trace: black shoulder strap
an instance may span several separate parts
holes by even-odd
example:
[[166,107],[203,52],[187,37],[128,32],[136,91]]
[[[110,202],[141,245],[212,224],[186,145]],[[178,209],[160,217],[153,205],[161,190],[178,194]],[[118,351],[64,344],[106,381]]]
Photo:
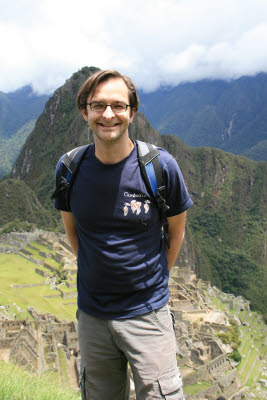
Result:
[[91,144],[89,144],[82,146],[72,149],[70,152],[66,153],[61,161],[60,170],[60,175],[56,189],[52,195],[51,200],[57,198],[61,193],[65,192],[66,196],[66,205],[69,211],[71,210],[70,205],[70,190],[73,184],[77,174],[80,164],[86,153],[90,145]]
[[168,222],[166,214],[170,207],[166,204],[166,189],[161,165],[159,159],[159,151],[156,146],[151,144],[136,140],[137,148],[138,159],[140,167],[142,177],[150,194],[154,197],[156,202],[159,209],[162,224],[163,232],[166,243],[169,249],[170,243],[169,237]]

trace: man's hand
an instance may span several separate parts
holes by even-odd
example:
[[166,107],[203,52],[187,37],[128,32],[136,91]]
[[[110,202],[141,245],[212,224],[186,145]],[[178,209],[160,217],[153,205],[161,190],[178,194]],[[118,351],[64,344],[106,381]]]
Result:
[[167,218],[168,220],[169,228],[170,242],[170,246],[169,250],[165,244],[165,247],[166,252],[167,256],[169,272],[174,265],[174,264],[178,256],[184,237],[185,227],[186,215],[186,211],[182,213],[172,217]]
[[78,256],[78,240],[76,224],[73,214],[70,212],[61,211],[61,215],[65,229],[68,239],[75,255]]

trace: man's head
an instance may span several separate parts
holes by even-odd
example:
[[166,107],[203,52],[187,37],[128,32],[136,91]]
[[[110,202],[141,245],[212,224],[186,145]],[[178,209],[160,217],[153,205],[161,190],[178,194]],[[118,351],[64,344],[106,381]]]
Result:
[[99,71],[94,74],[87,79],[80,89],[77,96],[77,105],[80,110],[87,110],[88,97],[89,99],[93,98],[95,91],[98,85],[113,78],[118,79],[122,79],[127,87],[129,95],[129,102],[131,109],[131,113],[132,115],[132,110],[137,111],[139,106],[139,100],[138,96],[137,91],[132,81],[129,77],[122,75],[116,70],[105,70],[103,71]]
[[84,118],[93,132],[95,143],[105,142],[110,143],[115,142],[126,143],[125,139],[129,138],[128,128],[133,119],[134,115],[138,108],[139,102],[137,92],[130,78],[123,76],[117,71],[110,70],[106,71],[100,71],[90,77],[81,88],[77,97],[77,103]]

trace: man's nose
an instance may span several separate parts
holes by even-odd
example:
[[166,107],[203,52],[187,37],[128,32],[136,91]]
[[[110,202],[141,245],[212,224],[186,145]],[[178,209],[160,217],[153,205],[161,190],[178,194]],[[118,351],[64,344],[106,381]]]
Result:
[[111,107],[111,105],[107,105],[105,111],[103,112],[103,116],[107,118],[110,118],[114,116],[115,115]]

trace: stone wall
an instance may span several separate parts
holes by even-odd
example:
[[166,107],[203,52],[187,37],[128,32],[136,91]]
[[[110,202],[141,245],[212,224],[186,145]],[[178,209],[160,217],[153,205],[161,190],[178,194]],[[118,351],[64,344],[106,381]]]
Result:
[[222,353],[223,355],[223,352],[216,340],[212,340],[208,342],[208,344],[211,348],[211,353],[212,359],[214,359],[221,355]]
[[14,289],[18,289],[29,288],[43,286],[46,284],[44,283],[37,283],[33,284],[20,284],[22,285],[12,284],[11,287],[13,287]]
[[0,339],[0,349],[10,349],[14,340],[14,338],[8,338],[4,339]]
[[50,276],[50,275],[52,275],[47,272],[38,268],[35,268],[35,272],[40,275],[46,278]]
[[0,323],[0,327],[4,329],[12,330],[16,330],[20,329],[21,326],[24,326],[25,322],[24,320],[1,320]]
[[207,368],[208,368],[208,370],[209,374],[213,374],[217,369],[223,367],[226,362],[226,358],[225,354],[223,354],[210,361]]

